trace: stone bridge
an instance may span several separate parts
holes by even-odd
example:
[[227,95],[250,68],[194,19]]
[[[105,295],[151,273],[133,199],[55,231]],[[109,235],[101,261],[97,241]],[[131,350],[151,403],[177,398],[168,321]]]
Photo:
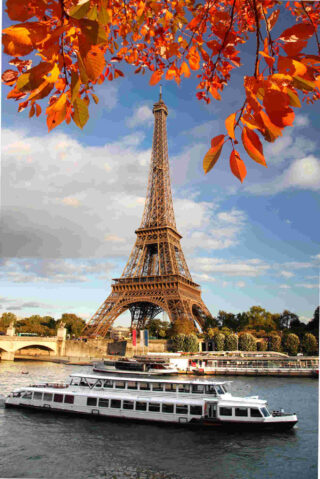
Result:
[[35,348],[42,349],[45,351],[53,353],[54,356],[64,356],[65,352],[66,336],[66,330],[63,324],[58,329],[56,337],[16,336],[13,324],[11,324],[7,330],[6,335],[0,336],[0,354],[1,360],[14,360],[15,354],[18,353],[23,353],[23,349],[30,349]]

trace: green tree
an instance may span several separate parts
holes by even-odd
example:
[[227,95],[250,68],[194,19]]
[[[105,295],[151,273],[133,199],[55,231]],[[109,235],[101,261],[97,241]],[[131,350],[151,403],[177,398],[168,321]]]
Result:
[[306,326],[306,330],[314,335],[318,338],[319,338],[319,306],[315,309],[314,313],[313,318]]
[[245,312],[241,312],[243,313],[239,313],[236,315],[237,325],[236,330],[237,332],[242,331],[248,326],[249,322],[248,314]]
[[302,343],[302,349],[305,354],[309,355],[318,354],[318,346],[316,337],[312,334],[310,333],[306,333],[303,338]]
[[268,332],[276,328],[276,325],[272,318],[272,313],[268,312],[263,308],[259,306],[252,306],[247,314],[249,322],[248,327],[257,331],[264,329],[267,333]]
[[286,335],[284,339],[284,347],[287,352],[291,355],[297,355],[299,349],[300,341],[298,336],[292,333],[290,333]]
[[260,351],[267,351],[268,345],[268,341],[264,338],[260,339],[257,343],[257,350]]
[[183,351],[188,352],[198,352],[199,350],[198,341],[196,335],[192,334],[188,335],[186,335],[183,342]]
[[168,330],[168,336],[172,338],[173,337],[178,335],[179,334],[183,334],[187,335],[196,333],[196,329],[194,325],[189,319],[185,318],[178,318],[177,320],[172,323],[171,324]]
[[238,337],[236,334],[232,333],[225,337],[225,350],[228,351],[233,351],[238,350]]
[[278,321],[279,325],[279,329],[283,330],[285,329],[289,329],[292,321],[294,321],[299,320],[298,316],[295,314],[287,310],[284,310],[280,317]]
[[69,313],[65,313],[63,314],[62,314],[61,318],[58,322],[59,325],[62,321],[65,325],[67,330],[68,335],[69,333],[71,337],[77,337],[81,336],[81,335],[86,323],[83,319],[74,314]]
[[166,321],[163,321],[159,319],[151,319],[146,323],[145,328],[149,330],[149,333],[150,337],[161,338],[165,338],[167,334],[167,332],[170,326],[170,323]]
[[244,333],[239,336],[239,350],[244,351],[256,351],[257,347],[256,345],[256,341],[253,335],[249,333]]
[[13,322],[15,326],[17,319],[16,315],[10,312],[6,312],[4,313],[3,313],[0,319],[0,331],[6,332],[7,329],[11,323],[12,322]]
[[217,327],[218,326],[218,322],[217,319],[211,316],[206,316],[204,321],[203,330],[206,331],[209,329],[213,329]]
[[281,338],[278,334],[274,333],[267,335],[268,346],[268,350],[271,351],[276,352],[280,352],[281,350]]
[[184,351],[184,343],[186,335],[184,334],[177,334],[171,338],[171,348],[173,352]]
[[217,317],[218,322],[220,326],[228,328],[234,331],[236,330],[237,326],[237,321],[235,315],[232,313],[230,313],[220,310]]
[[218,351],[223,351],[224,349],[225,340],[225,336],[223,333],[219,332],[220,333],[216,333],[214,337],[215,350]]

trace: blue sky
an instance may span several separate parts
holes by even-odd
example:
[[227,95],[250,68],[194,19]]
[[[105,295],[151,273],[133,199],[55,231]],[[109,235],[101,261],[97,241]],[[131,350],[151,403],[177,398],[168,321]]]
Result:
[[[48,314],[58,318],[62,312],[72,312],[89,318],[109,294],[111,279],[121,274],[135,240],[134,230],[139,226],[144,204],[152,140],[153,124],[152,106],[158,97],[158,87],[149,87],[149,76],[128,76],[129,69],[125,69],[126,77],[97,87],[96,92],[100,99],[99,104],[90,106],[90,118],[83,131],[72,125],[61,125],[48,134],[44,117],[28,119],[28,111],[16,113],[17,104],[5,99],[8,89],[3,87],[2,112],[2,216],[0,290],[0,312],[13,311],[20,317],[35,314]],[[235,73],[220,102],[213,101],[208,107],[195,98],[196,79],[194,75],[179,87],[172,82],[163,82],[163,96],[169,110],[168,123],[168,139],[174,204],[178,230],[183,236],[182,244],[193,279],[202,286],[203,299],[214,316],[221,309],[236,313],[247,310],[253,305],[260,305],[273,313],[289,309],[308,322],[319,302],[319,195],[320,175],[319,104],[296,109],[296,121],[275,144],[264,144],[268,168],[258,165],[239,150],[246,164],[248,173],[243,185],[230,173],[228,149],[223,152],[215,168],[206,177],[202,170],[202,159],[213,136],[224,133],[224,119],[242,104],[241,74]],[[250,47],[242,57],[244,61],[250,60],[251,52]],[[116,323],[128,322],[123,316]]]

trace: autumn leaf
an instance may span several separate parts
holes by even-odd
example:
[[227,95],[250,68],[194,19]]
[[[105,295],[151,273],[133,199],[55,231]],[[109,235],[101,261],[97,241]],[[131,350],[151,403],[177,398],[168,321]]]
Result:
[[2,40],[4,47],[4,53],[13,56],[24,56],[32,52],[34,48],[33,43],[31,39],[30,32],[27,28],[23,27],[16,26],[12,26],[7,28],[3,30],[3,36]]
[[87,54],[85,58],[83,58],[83,63],[89,80],[93,81],[97,80],[102,73],[105,67],[106,63],[103,52],[97,49],[98,50],[90,50]]
[[90,1],[88,0],[87,2],[76,5],[69,10],[69,16],[74,18],[76,19],[80,19],[84,18],[87,14],[90,8]]
[[295,43],[300,41],[309,39],[314,33],[315,29],[314,28],[310,23],[306,24],[305,23],[301,23],[293,26],[289,28],[282,32],[282,34],[278,37],[282,40],[288,43]]
[[270,32],[275,25],[278,19],[280,12],[280,10],[278,9],[274,11],[273,11],[270,16],[267,20],[267,24]]
[[237,151],[233,150],[230,155],[230,168],[232,172],[241,182],[241,184],[246,176],[247,172],[245,164]]
[[182,62],[180,69],[180,74],[182,75],[183,73],[185,77],[188,78],[190,77],[191,73],[189,68],[186,62]]
[[235,139],[234,129],[235,125],[236,113],[231,113],[233,114],[229,115],[225,121],[226,130],[227,130],[229,137],[232,137],[230,138]]
[[156,70],[151,76],[149,83],[152,86],[156,85],[161,79],[163,75],[164,72],[160,70]]
[[58,100],[48,107],[46,111],[47,115],[47,122],[48,130],[49,132],[64,121],[66,116],[66,105],[67,97],[65,93],[62,93]]
[[221,100],[221,96],[218,91],[217,89],[212,86],[209,87],[209,92],[210,92],[214,99],[219,100]]
[[213,168],[217,161],[221,153],[224,142],[225,135],[218,135],[211,140],[211,147],[207,153],[206,154],[203,160],[203,168],[206,175],[212,168]]
[[263,166],[267,166],[265,160],[263,153],[263,148],[259,138],[257,134],[252,130],[246,127],[244,127],[242,131],[242,142],[245,149],[249,156],[255,161]]
[[260,129],[266,141],[270,142],[274,142],[279,136],[282,136],[282,128],[279,127],[273,123],[272,122],[268,115],[263,111],[262,110],[259,114],[260,119],[262,120],[263,126],[263,130]]
[[200,56],[195,46],[192,46],[187,56],[188,60],[189,60],[190,68],[193,70],[198,70],[200,67]]
[[89,118],[88,108],[84,100],[79,97],[78,97],[74,100],[73,104],[74,110],[72,117],[75,123],[78,127],[83,128],[84,126],[87,122]]

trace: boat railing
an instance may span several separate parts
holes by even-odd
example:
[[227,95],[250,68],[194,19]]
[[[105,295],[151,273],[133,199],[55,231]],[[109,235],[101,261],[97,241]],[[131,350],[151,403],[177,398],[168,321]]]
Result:
[[272,416],[275,417],[279,417],[290,416],[293,414],[291,413],[284,413],[286,412],[279,410],[281,411],[272,411]]

